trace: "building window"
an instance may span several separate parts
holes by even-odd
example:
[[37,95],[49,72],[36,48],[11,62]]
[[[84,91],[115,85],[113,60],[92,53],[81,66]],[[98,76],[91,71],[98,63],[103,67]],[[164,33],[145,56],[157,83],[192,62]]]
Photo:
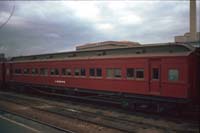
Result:
[[48,74],[48,69],[46,68],[40,68],[40,75],[42,75],[47,76]]
[[80,69],[76,68],[74,71],[74,75],[77,76],[81,75],[80,74]]
[[50,70],[50,74],[53,75],[59,75],[59,70],[57,68],[53,68]]
[[152,71],[152,79],[157,80],[159,79],[159,69],[157,68],[153,68]]
[[81,76],[86,76],[86,70],[83,68],[81,68],[80,73]]
[[136,79],[144,79],[144,69],[137,69],[135,70],[136,72]]
[[169,69],[168,72],[168,80],[171,81],[175,81],[179,80],[179,71],[176,69]]
[[24,70],[24,74],[29,74],[29,68],[25,68]]
[[134,68],[127,68],[126,70],[126,74],[127,78],[134,78]]
[[115,68],[114,71],[114,77],[117,78],[121,78],[122,74],[121,76],[121,69],[117,68]]
[[91,76],[95,76],[95,69],[94,68],[90,68],[89,71],[89,75]]
[[102,69],[101,68],[97,68],[96,71],[96,75],[97,77],[101,77],[102,75]]
[[33,68],[32,71],[32,73],[33,75],[38,74],[38,69],[37,68]]

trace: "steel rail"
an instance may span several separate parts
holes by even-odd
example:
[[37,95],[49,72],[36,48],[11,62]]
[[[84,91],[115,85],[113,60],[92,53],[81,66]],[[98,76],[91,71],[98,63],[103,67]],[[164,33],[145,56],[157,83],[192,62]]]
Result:
[[31,121],[44,125],[52,128],[63,132],[70,133],[76,133],[73,131],[62,128],[56,126],[42,121],[31,118],[21,114],[15,112],[9,111],[10,110],[0,108],[1,113],[2,112],[9,113],[9,114],[17,116]]

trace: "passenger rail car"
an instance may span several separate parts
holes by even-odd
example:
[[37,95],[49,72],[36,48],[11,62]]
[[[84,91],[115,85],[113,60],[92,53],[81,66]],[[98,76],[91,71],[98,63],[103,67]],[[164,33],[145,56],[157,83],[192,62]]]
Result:
[[5,76],[6,84],[10,86],[23,85],[37,86],[41,87],[60,88],[68,90],[99,94],[105,94],[122,95],[126,97],[156,101],[179,102],[198,101],[200,84],[199,86],[199,72],[200,68],[199,55],[197,55],[196,49],[188,45],[174,43],[176,44],[169,44],[149,45],[127,48],[107,49],[103,50],[81,51],[77,51],[71,52],[39,55],[15,57],[6,63],[6,74]]
[[5,83],[5,66],[4,61],[1,61],[0,59],[0,89],[4,87],[3,86]]

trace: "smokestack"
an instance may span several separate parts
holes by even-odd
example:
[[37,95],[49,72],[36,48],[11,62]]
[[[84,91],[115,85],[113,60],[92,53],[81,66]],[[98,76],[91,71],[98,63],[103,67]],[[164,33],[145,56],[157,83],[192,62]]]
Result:
[[195,41],[196,39],[196,0],[190,0],[190,39],[191,41]]

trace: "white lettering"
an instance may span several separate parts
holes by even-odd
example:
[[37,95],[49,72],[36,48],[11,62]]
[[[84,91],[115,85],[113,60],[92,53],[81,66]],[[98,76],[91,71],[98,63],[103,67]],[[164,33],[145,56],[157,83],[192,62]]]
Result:
[[64,84],[66,83],[66,81],[60,80],[55,80],[55,83]]

